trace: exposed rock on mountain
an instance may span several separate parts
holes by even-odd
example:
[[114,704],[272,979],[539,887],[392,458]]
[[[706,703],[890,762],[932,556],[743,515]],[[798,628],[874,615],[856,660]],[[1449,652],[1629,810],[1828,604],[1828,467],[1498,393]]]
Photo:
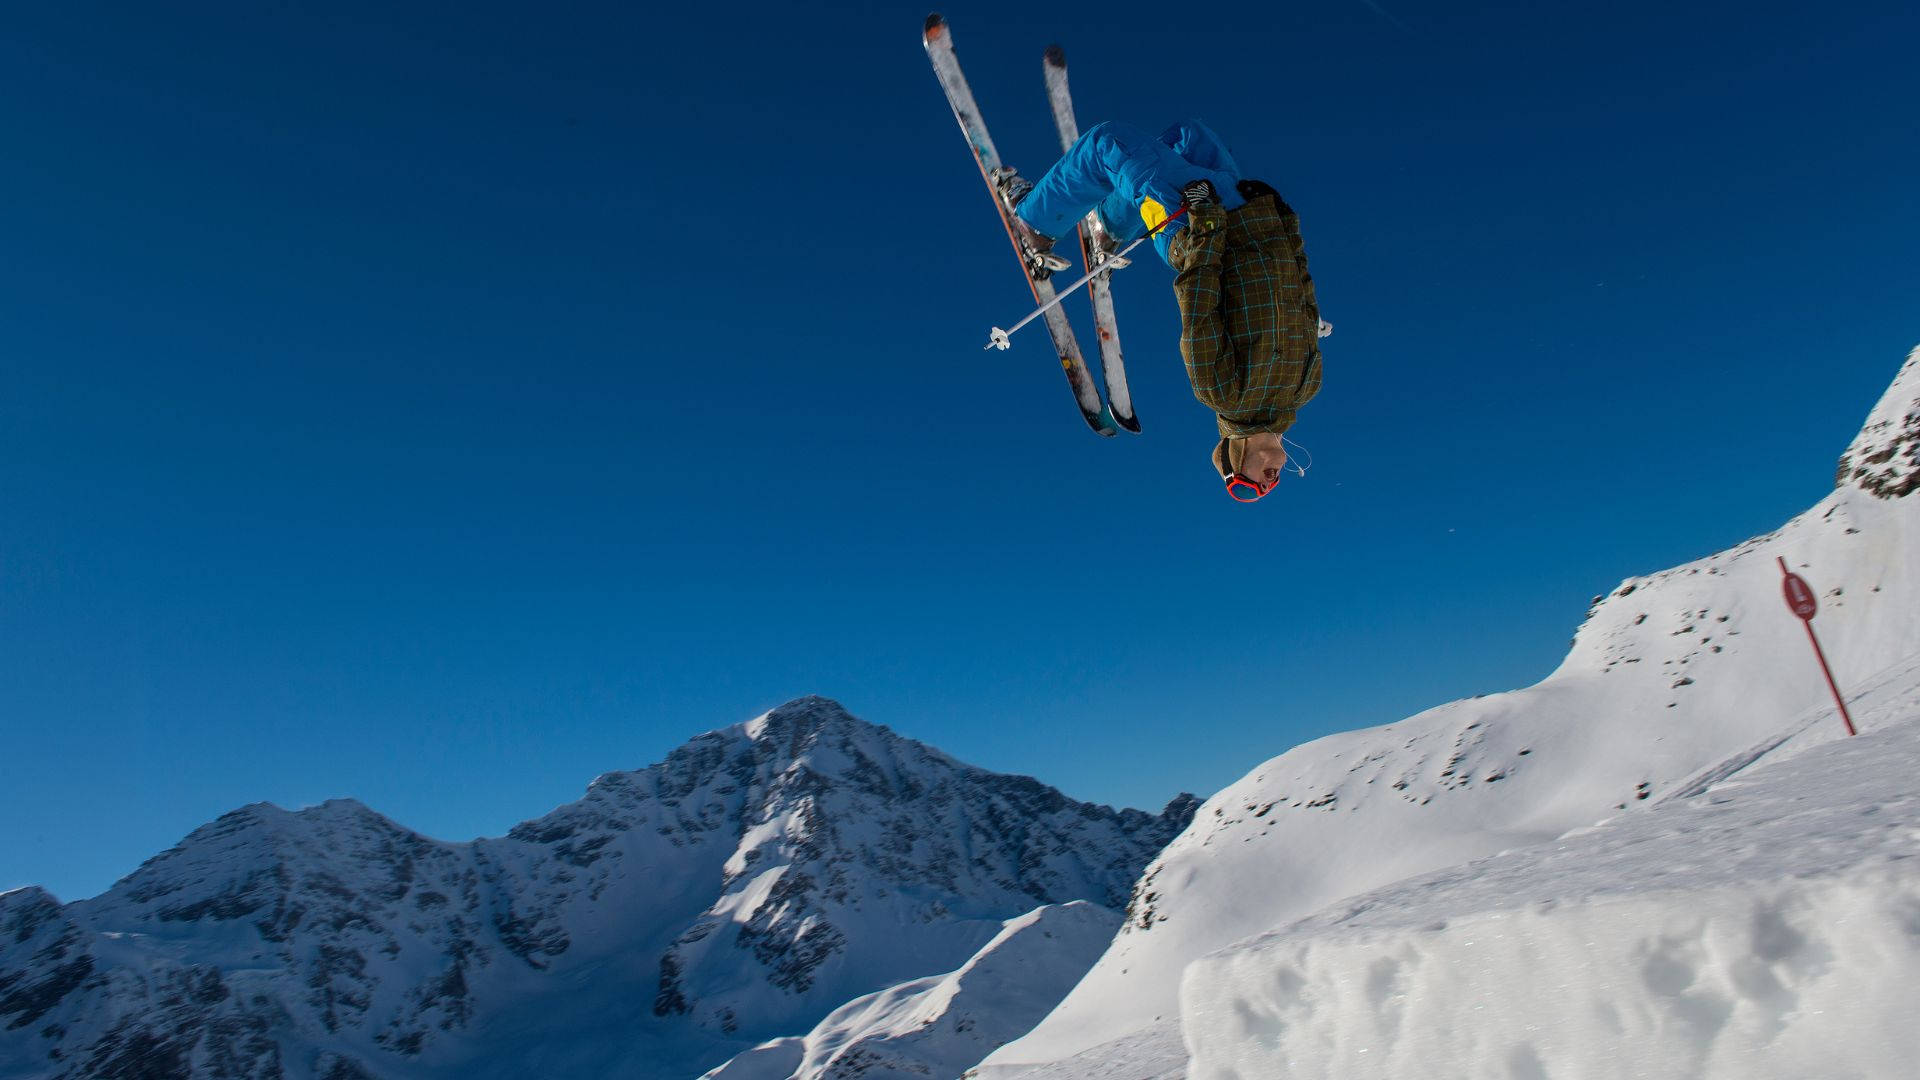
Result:
[[1881,400],[1854,441],[1840,459],[1835,486],[1851,484],[1882,498],[1899,498],[1920,489],[1920,347],[1912,352],[1888,393]]

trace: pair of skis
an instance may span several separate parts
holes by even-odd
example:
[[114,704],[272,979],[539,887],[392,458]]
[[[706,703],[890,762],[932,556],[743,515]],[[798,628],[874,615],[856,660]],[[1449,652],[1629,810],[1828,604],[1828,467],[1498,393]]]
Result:
[[[951,31],[938,13],[927,18],[922,38],[936,74],[971,149],[1027,277],[1058,356],[1081,413],[1090,428],[1102,436],[1113,436],[1119,427],[1137,433],[1141,429],[1133,408],[1118,337],[1110,285],[1111,272],[1125,263],[1114,260],[1115,245],[1099,224],[1097,212],[1089,213],[1079,230],[1082,256],[1089,273],[1106,263],[1113,263],[1087,281],[1099,340],[1106,395],[1103,402],[1066,315],[1056,300],[1054,284],[1043,275],[1037,275],[1034,254],[1023,245],[1002,192],[1002,179],[1010,173],[999,157],[954,52]],[[1058,45],[1047,47],[1044,58],[1046,88],[1064,151],[1079,137],[1068,87],[1065,55]],[[1004,335],[996,335],[996,343],[1004,343]]]

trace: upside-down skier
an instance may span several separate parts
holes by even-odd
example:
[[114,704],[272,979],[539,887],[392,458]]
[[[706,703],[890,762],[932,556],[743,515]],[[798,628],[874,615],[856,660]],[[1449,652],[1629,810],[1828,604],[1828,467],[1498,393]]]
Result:
[[1178,123],[1156,138],[1130,126],[1107,121],[1086,130],[1036,184],[1009,171],[1000,181],[1022,243],[1032,250],[1041,276],[1069,265],[1051,249],[1096,207],[1101,226],[1119,245],[1152,233],[1154,246],[1176,274],[1173,285],[1182,320],[1180,347],[1196,397],[1217,415],[1219,437],[1211,459],[1232,498],[1254,502],[1274,489],[1288,458],[1281,436],[1321,386],[1320,318],[1295,213],[1269,184],[1245,177],[1222,141],[1200,121]]

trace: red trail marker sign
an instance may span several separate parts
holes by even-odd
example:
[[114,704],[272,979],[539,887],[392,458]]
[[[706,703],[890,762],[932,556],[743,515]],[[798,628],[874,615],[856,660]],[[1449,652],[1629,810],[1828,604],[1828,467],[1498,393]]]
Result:
[[1787,605],[1794,615],[1802,620],[1815,653],[1849,735],[1857,734],[1843,697],[1837,686],[1813,628],[1812,621],[1817,611],[1817,599],[1812,589],[1806,581],[1789,570],[1783,556],[1777,559],[1783,574],[1783,592]]

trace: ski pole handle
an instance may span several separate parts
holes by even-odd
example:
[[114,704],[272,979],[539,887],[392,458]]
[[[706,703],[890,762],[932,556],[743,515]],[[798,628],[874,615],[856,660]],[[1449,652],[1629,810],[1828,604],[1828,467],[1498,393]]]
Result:
[[1035,310],[1006,330],[994,326],[984,350],[1009,349],[1011,335],[1062,302],[1067,297],[1124,257],[1142,243],[1149,239],[1186,213],[1188,209],[1185,205],[1149,232],[1134,240],[1121,250],[1110,255],[1056,295],[1053,299]]

